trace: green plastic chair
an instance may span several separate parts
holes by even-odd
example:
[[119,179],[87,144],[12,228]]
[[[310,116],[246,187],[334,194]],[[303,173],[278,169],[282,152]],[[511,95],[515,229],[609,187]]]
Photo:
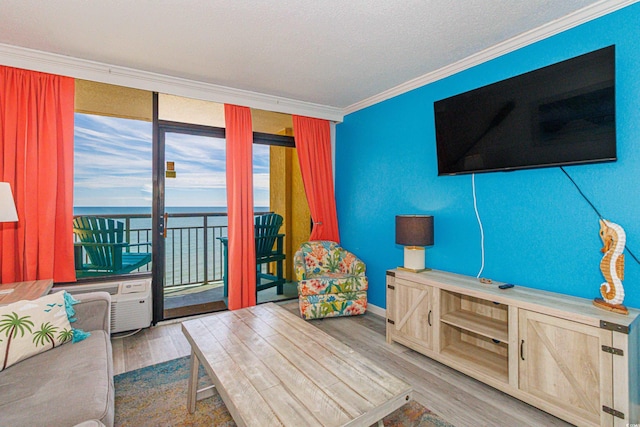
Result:
[[[73,231],[79,241],[74,244],[74,260],[77,277],[84,277],[123,274],[129,273],[149,263],[153,254],[145,252],[130,252],[130,248],[136,246],[147,246],[151,243],[144,243],[130,244],[124,240],[124,226],[122,222],[100,217],[83,216],[74,218],[73,225]],[[85,262],[85,254],[88,262]]]
[[[284,253],[283,242],[284,234],[280,234],[279,231],[283,223],[283,218],[280,214],[271,213],[257,216],[254,218],[254,227],[256,254],[256,292],[276,286],[276,291],[278,295],[283,294],[283,286],[285,282],[284,273],[284,261],[287,255]],[[219,237],[218,239],[222,242],[224,255],[224,271],[223,275],[224,289],[224,296],[228,297],[228,237]],[[262,271],[262,265],[266,264],[276,262],[276,270],[275,274],[266,273]],[[262,279],[267,280],[267,283],[262,283]]]

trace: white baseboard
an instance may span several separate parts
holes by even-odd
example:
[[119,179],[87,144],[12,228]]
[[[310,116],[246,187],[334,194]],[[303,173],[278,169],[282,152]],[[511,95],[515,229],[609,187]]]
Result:
[[374,314],[378,315],[382,317],[386,317],[386,311],[385,309],[369,303],[367,306],[367,311],[368,311]]
[[[211,315],[216,313],[204,313],[206,314],[201,314],[183,318],[165,320],[160,322],[158,322],[158,326],[172,324],[176,323],[180,323],[184,321],[197,318],[204,317]],[[368,303],[367,307],[367,311],[384,318],[386,317],[386,310],[378,306]]]

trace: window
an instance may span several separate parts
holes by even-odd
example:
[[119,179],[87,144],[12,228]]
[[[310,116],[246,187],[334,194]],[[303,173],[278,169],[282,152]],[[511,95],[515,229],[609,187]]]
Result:
[[[74,232],[76,258],[76,272],[78,279],[146,272],[151,272],[152,144],[152,94],[149,92],[81,80],[76,80],[76,107],[74,137]],[[112,228],[116,241],[110,238],[105,242],[105,231]]]

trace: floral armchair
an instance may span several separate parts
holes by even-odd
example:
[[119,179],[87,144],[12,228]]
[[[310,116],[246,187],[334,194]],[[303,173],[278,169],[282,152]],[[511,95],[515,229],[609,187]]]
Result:
[[331,241],[311,241],[303,243],[294,256],[294,268],[298,285],[299,303],[301,315],[305,319],[311,319],[328,317],[356,315],[365,313],[367,306],[367,297],[368,281],[365,275],[366,265],[353,254]]

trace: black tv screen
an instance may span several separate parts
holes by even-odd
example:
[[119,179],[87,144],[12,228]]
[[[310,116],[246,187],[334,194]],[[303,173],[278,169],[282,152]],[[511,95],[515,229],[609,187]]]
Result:
[[447,175],[610,161],[616,161],[615,92],[615,46],[610,46],[599,50],[435,102],[434,107],[438,169],[438,175]]

